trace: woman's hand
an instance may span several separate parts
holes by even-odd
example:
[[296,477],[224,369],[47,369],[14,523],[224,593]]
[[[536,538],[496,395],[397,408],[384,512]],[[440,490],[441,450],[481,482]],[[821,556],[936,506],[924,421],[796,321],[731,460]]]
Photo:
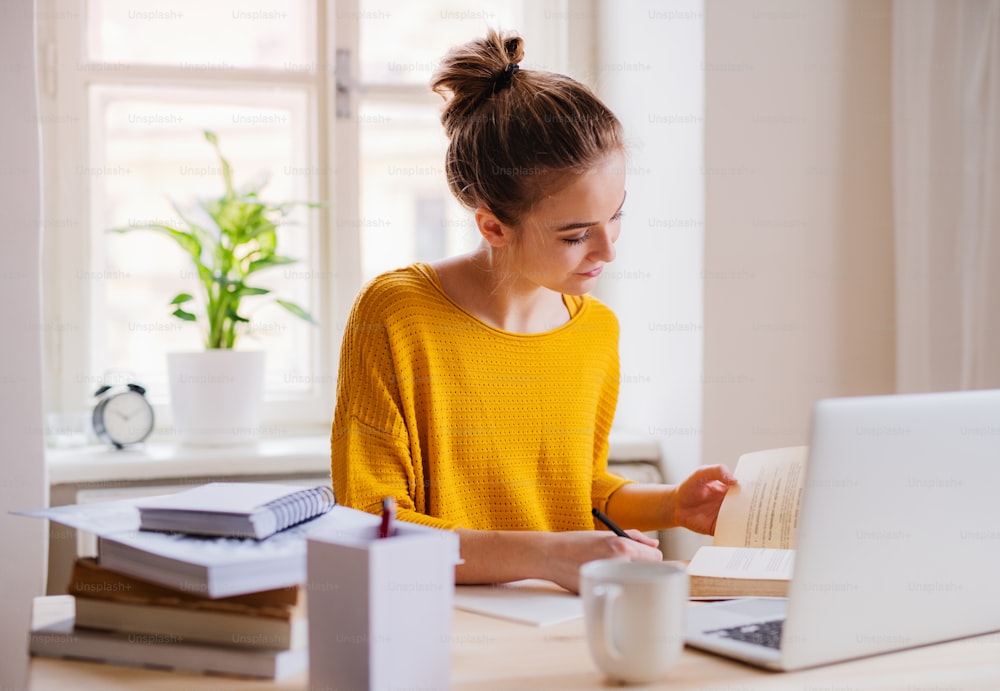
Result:
[[541,577],[552,581],[573,592],[579,592],[579,577],[580,567],[585,563],[593,560],[615,558],[632,561],[661,561],[663,557],[661,551],[657,549],[658,541],[637,530],[626,530],[631,539],[623,538],[606,531],[578,531],[547,534],[551,539],[551,544],[546,550],[546,558],[543,565],[545,572]]
[[631,483],[622,486],[612,494],[607,504],[607,514],[620,526],[647,531],[683,527],[699,533],[714,534],[719,508],[729,488],[738,482],[724,465],[698,467],[690,476],[678,485]]
[[698,467],[690,476],[677,486],[674,502],[674,515],[673,524],[704,534],[714,534],[719,509],[729,487],[737,485],[737,480],[724,465],[720,465]]

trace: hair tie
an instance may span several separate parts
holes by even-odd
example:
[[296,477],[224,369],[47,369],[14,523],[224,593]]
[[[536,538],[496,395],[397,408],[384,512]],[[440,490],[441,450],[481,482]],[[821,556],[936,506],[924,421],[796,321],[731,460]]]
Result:
[[492,93],[496,93],[510,86],[514,75],[520,68],[519,64],[511,63],[504,69],[496,80],[495,80]]

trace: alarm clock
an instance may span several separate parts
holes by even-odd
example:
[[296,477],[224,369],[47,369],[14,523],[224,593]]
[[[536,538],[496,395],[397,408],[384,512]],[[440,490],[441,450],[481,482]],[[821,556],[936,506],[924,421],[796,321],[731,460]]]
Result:
[[137,384],[130,383],[123,386],[104,385],[97,390],[94,395],[98,400],[93,410],[92,421],[94,431],[97,438],[109,443],[118,449],[144,441],[152,431],[154,426],[154,413],[151,405],[145,396],[145,388]]

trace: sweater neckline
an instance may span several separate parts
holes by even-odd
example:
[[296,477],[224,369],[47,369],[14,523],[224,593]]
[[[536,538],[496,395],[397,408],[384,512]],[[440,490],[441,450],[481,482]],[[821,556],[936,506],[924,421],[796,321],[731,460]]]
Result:
[[460,305],[444,290],[436,271],[431,265],[425,262],[417,262],[412,265],[413,269],[426,280],[439,296],[469,321],[488,331],[508,337],[524,339],[531,339],[544,338],[558,333],[575,325],[589,308],[590,302],[585,296],[580,296],[579,305],[572,305],[573,297],[562,294],[563,303],[571,313],[570,318],[562,324],[552,329],[535,333],[523,333],[504,330],[487,323],[470,312]]

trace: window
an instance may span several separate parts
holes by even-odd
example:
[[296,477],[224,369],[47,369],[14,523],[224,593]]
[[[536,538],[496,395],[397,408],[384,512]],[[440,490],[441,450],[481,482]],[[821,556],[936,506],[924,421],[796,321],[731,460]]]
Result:
[[266,287],[308,308],[321,324],[314,328],[270,303],[252,307],[254,322],[238,346],[266,349],[268,356],[264,436],[322,430],[331,420],[342,326],[361,283],[384,270],[465,250],[478,241],[471,219],[447,191],[443,170],[445,140],[437,117],[442,100],[426,87],[438,59],[448,47],[484,33],[486,27],[517,28],[529,41],[529,63],[564,71],[567,27],[573,17],[560,1],[488,0],[471,5],[449,1],[177,0],[168,4],[133,0],[39,0],[40,101],[46,198],[44,281],[47,410],[67,412],[89,408],[89,397],[100,384],[134,379],[147,386],[162,430],[170,427],[165,361],[167,351],[201,349],[199,328],[172,318],[167,303],[179,291],[194,292],[195,279],[183,253],[168,239],[151,232],[110,233],[109,228],[179,220],[171,201],[183,206],[222,190],[218,164],[201,131],[214,130],[240,184],[268,175],[263,197],[272,200],[322,200],[329,204],[321,210],[298,209],[293,223],[278,234],[282,253],[299,259],[296,264],[270,269]]

